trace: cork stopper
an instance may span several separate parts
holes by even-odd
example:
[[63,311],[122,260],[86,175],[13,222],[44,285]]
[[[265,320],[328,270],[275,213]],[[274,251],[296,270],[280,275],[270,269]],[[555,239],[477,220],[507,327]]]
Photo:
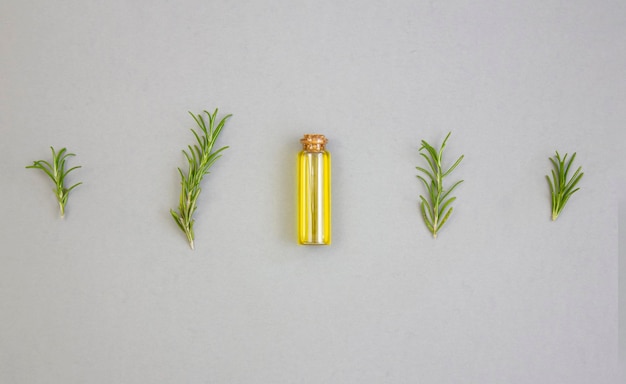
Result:
[[325,150],[325,146],[328,140],[324,135],[318,134],[305,134],[304,137],[300,141],[303,146],[303,150],[311,152],[321,152]]

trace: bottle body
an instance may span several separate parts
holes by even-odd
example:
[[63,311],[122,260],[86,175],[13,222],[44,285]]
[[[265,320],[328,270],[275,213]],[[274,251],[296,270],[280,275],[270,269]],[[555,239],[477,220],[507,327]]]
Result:
[[298,229],[299,243],[305,245],[328,245],[331,241],[331,162],[330,153],[325,150],[323,145],[312,150],[305,145],[304,149],[298,156]]

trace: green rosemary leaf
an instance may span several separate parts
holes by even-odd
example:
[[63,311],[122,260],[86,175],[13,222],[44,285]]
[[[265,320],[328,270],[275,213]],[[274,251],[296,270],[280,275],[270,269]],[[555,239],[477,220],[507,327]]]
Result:
[[78,182],[80,183],[77,183],[73,185],[69,188],[66,191],[66,197],[68,193],[76,187],[82,184],[82,182]]
[[443,177],[447,176],[450,173],[459,165],[462,160],[463,160],[464,156],[462,156],[464,155],[460,156],[458,160],[443,174]]
[[63,173],[66,175],[72,171],[76,169],[82,168],[82,166],[76,166],[72,167]]
[[418,177],[424,184],[429,192],[430,195],[430,187],[429,183],[422,177],[423,176],[417,175],[417,179]]
[[[44,164],[47,168],[47,169],[51,170],[53,169],[52,165],[48,162],[44,160],[37,160],[39,161],[35,161],[35,164],[43,169],[46,169],[40,164]],[[30,167],[32,167],[31,165]],[[29,168],[28,166],[27,168]]]
[[27,166],[26,168],[40,169],[41,170],[45,172],[52,181],[56,184],[55,177],[52,173],[52,167],[47,168],[47,167],[41,165],[41,161],[37,161],[31,166]]
[[[569,170],[576,156],[576,153],[574,153],[571,158],[567,165],[567,166],[564,173],[566,179],[569,172]],[[565,159],[564,160],[565,162]],[[580,168],[579,169],[580,171]]]
[[[451,197],[451,198],[445,201],[443,205],[439,208],[439,215],[443,214],[443,213],[450,204],[455,200],[456,200],[456,197]],[[443,225],[443,222],[442,223]]]
[[190,164],[194,163],[194,162],[191,157],[187,152],[187,151],[184,150],[182,151],[188,162]]
[[432,232],[434,231],[433,226],[431,222],[427,216],[425,206],[426,203],[422,202],[420,205],[424,221],[428,229]]
[[581,179],[584,174],[583,172],[574,179],[573,177],[572,182],[568,183],[568,185],[565,189],[563,194],[566,195],[570,195],[577,191],[577,190],[581,188],[576,188],[576,190],[573,190]]
[[446,145],[447,141],[449,138],[451,134],[451,132],[449,132],[444,139],[442,143],[441,149],[440,152],[442,152]]
[[445,200],[448,195],[460,184],[465,181],[463,180],[459,180],[461,181],[458,181],[449,189],[444,193],[441,199],[444,200]]
[[428,153],[431,157],[431,161],[433,161],[433,164],[440,168],[440,164],[437,152],[436,151],[432,146],[423,140],[422,141],[422,148],[419,149],[426,149]]
[[426,158],[427,163],[429,164],[430,168],[431,169],[433,174],[436,173],[436,169],[434,165],[430,159],[426,154],[422,153],[419,154],[422,156],[425,160]]
[[225,146],[221,148],[211,153],[211,154],[207,159],[206,161],[209,166],[218,158],[222,156],[221,152],[222,152],[230,147],[229,146]]
[[560,187],[560,178],[555,171],[556,170],[551,170],[551,173],[552,175],[555,188],[555,191],[558,191]]
[[[439,225],[440,227],[444,225],[450,216],[453,210],[453,207],[450,207],[446,214],[443,218],[443,219]],[[437,234],[435,231],[434,236],[436,239]]]
[[82,168],[82,166],[75,166],[71,168],[63,173],[63,177],[67,176],[70,172],[77,169]]
[[434,216],[433,214],[432,216],[432,209],[428,201],[421,195],[420,194],[420,198],[422,202],[422,206],[424,207],[424,204],[427,208],[428,206],[428,211],[431,222]]
[[230,115],[225,116],[224,118],[218,125],[212,133],[212,137],[217,138],[221,132],[226,122],[232,115],[228,114]]
[[419,167],[414,167],[418,170],[421,171],[427,175],[430,179],[434,179],[434,177],[432,173],[423,168]]
[[545,176],[549,184],[551,196],[554,196],[555,188],[552,181],[548,175]]
[[[189,111],[188,113],[192,116],[199,127],[205,131],[206,131],[206,127],[201,115],[196,115]],[[206,112],[205,110],[204,112]]]
[[443,152],[445,148],[446,144],[447,141],[451,133],[452,132],[449,132],[443,141],[439,151],[438,152],[438,157],[439,163],[441,163]]
[[[197,142],[202,146],[203,146],[203,141],[198,134],[194,129],[190,129],[190,130],[195,137]],[[205,137],[204,135],[203,138]]]
[[181,223],[181,220],[177,213],[173,210],[170,210],[170,212],[176,223],[183,232],[185,232],[185,229]]
[[438,200],[438,196],[437,198],[438,191],[436,190],[437,186],[435,182],[436,181],[431,181],[430,186],[429,193],[430,191],[429,197],[430,195],[430,200],[433,206]]

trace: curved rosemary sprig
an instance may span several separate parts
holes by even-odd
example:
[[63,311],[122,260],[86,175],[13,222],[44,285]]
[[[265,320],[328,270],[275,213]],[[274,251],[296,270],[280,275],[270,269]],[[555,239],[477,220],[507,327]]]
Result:
[[[442,168],[442,155],[448,139],[451,133],[451,131],[445,138],[439,150],[438,151],[423,139],[421,142],[420,153],[426,160],[429,166],[430,170],[420,167],[415,168],[422,172],[428,177],[429,181],[419,175],[416,176],[423,182],[427,189],[428,193],[428,199],[420,194],[422,215],[426,225],[432,233],[435,239],[439,229],[443,226],[450,216],[454,208],[449,206],[457,197],[449,197],[450,193],[465,180],[461,180],[455,183],[448,189],[444,189],[443,183],[443,179],[453,171],[457,167],[464,157],[462,154],[452,166],[445,171]],[[424,149],[426,153],[422,152]]]
[[62,148],[60,151],[56,152],[54,148],[50,146],[52,153],[52,164],[44,160],[34,161],[32,166],[26,166],[26,168],[30,168],[39,169],[45,172],[54,183],[55,187],[53,190],[57,198],[60,210],[60,214],[61,218],[64,218],[65,212],[65,206],[68,200],[69,192],[82,183],[82,182],[77,183],[68,188],[65,187],[65,177],[72,171],[82,167],[80,166],[75,166],[66,171],[65,168],[66,159],[71,156],[75,156],[75,154],[67,152],[66,148]]
[[582,167],[578,168],[569,180],[567,178],[568,173],[573,162],[576,156],[575,152],[567,163],[566,162],[568,154],[561,158],[557,150],[555,158],[549,158],[555,169],[551,170],[552,177],[552,181],[548,175],[545,176],[549,184],[552,197],[552,220],[555,221],[571,196],[581,188],[574,188],[585,174],[581,172]]
[[186,174],[179,168],[178,169],[181,179],[181,192],[178,213],[171,208],[170,213],[180,228],[186,235],[190,245],[191,249],[194,249],[194,235],[193,226],[194,222],[193,215],[197,207],[197,200],[201,190],[200,184],[204,176],[209,173],[209,169],[213,164],[221,155],[220,153],[229,147],[225,146],[213,152],[213,146],[226,122],[232,115],[229,114],[217,122],[217,118],[218,108],[211,114],[205,110],[203,111],[207,116],[209,121],[208,128],[201,114],[195,115],[189,111],[189,113],[194,119],[201,130],[201,134],[198,134],[194,129],[190,129],[198,142],[192,146],[188,146],[189,151],[183,150],[184,155],[188,162],[188,170]]

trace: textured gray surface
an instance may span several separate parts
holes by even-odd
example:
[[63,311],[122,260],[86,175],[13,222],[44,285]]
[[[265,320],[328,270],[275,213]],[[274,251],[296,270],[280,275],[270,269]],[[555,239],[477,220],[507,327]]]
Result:
[[[0,144],[3,211],[0,224],[0,383],[208,382],[213,383],[615,383],[618,372],[618,197],[614,163],[623,144],[626,53],[623,1],[394,1],[247,1],[105,1],[0,1]],[[309,248],[295,244],[295,161],[302,133],[327,134],[333,159],[333,246]],[[230,147],[205,183],[196,222],[196,251],[192,252],[167,211],[177,204],[179,180],[175,168],[184,164],[180,150],[192,140],[190,111],[217,108],[233,115],[219,142]],[[437,144],[451,130],[448,157],[466,156],[454,177],[467,180],[457,189],[456,211],[436,241],[429,236],[416,207],[421,187],[415,176],[420,139]],[[23,166],[48,155],[48,146],[66,146],[78,155],[71,163],[84,165],[71,179],[85,181],[70,197],[65,221],[59,220],[48,180]],[[557,223],[551,223],[546,173],[554,150],[577,153],[587,175]]]

